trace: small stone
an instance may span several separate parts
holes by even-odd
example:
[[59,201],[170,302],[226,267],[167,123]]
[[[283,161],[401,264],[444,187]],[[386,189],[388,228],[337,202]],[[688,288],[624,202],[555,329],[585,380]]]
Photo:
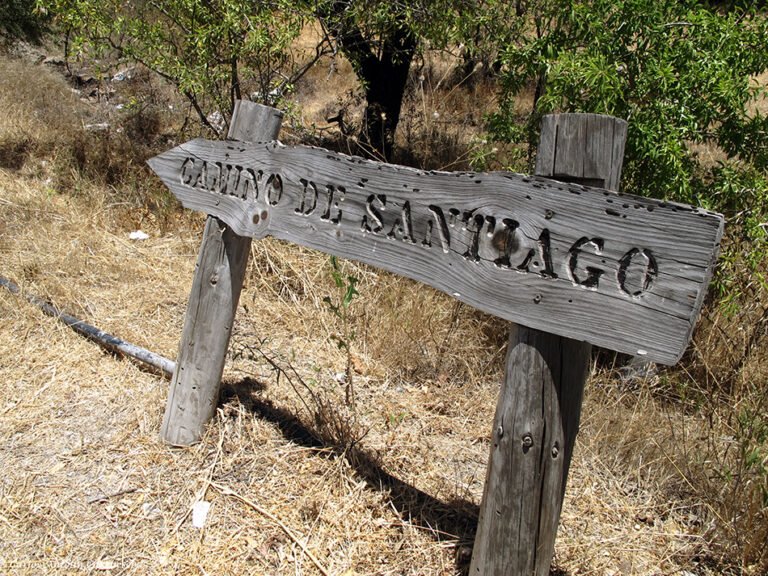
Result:
[[63,58],[56,56],[49,56],[43,59],[43,64],[60,67],[65,65],[65,61]]

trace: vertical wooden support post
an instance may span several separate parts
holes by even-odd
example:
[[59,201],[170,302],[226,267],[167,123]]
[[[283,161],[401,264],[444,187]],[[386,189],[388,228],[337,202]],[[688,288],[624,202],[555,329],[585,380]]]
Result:
[[[511,325],[505,372],[493,425],[491,450],[470,572],[471,576],[546,576],[549,572],[575,438],[578,431],[584,386],[589,372],[591,345],[521,326]],[[610,117],[588,114],[547,115],[543,120],[535,175],[618,190],[627,126],[625,121]]]
[[[224,364],[251,246],[251,239],[238,236],[231,231],[224,222],[214,217],[208,217],[197,262],[176,364],[161,429],[161,437],[165,442],[176,445],[188,445],[199,441],[205,426],[215,411]],[[276,139],[282,122],[282,111],[247,101],[237,101],[227,139],[242,141],[264,141]]]

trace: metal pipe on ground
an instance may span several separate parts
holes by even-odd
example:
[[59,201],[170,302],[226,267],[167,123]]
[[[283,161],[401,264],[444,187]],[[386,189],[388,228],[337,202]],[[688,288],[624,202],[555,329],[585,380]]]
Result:
[[101,330],[75,317],[61,311],[48,302],[35,296],[25,293],[18,285],[0,275],[0,285],[13,294],[20,296],[36,306],[45,314],[57,319],[81,335],[108,350],[134,359],[142,363],[150,366],[160,371],[168,378],[172,377],[176,366],[174,362],[164,357]]

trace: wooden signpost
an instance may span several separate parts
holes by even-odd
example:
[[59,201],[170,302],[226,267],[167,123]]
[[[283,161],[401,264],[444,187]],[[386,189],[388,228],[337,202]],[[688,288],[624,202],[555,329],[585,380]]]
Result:
[[[279,127],[278,111],[242,101],[229,136],[240,142],[193,140],[152,159],[150,165],[186,207],[210,214],[196,272],[175,374],[162,429],[163,439],[176,445],[196,442],[215,408],[218,388],[251,238],[275,237],[382,268],[430,285],[480,309],[516,323],[511,332],[505,377],[494,423],[492,448],[471,574],[546,574],[550,563],[589,362],[590,343],[668,365],[677,362],[687,346],[709,282],[723,229],[723,216],[685,205],[617,193],[627,126],[625,121],[598,115],[566,114],[544,118],[535,177],[509,173],[463,173],[429,172],[370,161],[310,147],[286,147],[277,142],[243,143],[276,138]],[[250,126],[250,134],[238,133],[237,126]]]
[[[251,238],[234,234],[230,226],[214,216],[208,216],[197,262],[174,374],[161,429],[161,437],[170,444],[188,445],[199,441],[204,427],[215,412],[221,376],[250,251]],[[247,141],[270,140],[276,138],[280,129],[283,114],[279,110],[243,101],[237,101],[228,135],[231,140]]]

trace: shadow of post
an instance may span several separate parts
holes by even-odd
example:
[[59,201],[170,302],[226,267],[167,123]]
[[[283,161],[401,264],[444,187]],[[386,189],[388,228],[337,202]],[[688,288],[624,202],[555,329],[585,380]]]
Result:
[[367,482],[371,489],[387,493],[392,504],[402,515],[423,528],[437,540],[457,540],[456,564],[462,574],[468,574],[472,546],[477,528],[478,507],[475,503],[462,499],[442,501],[383,470],[378,454],[357,444],[352,449],[343,452],[322,442],[316,432],[302,422],[297,415],[256,394],[266,388],[264,384],[251,378],[245,378],[239,381],[222,382],[219,403],[226,403],[236,398],[243,408],[257,418],[275,425],[286,439],[304,447],[328,449],[328,453],[344,456],[355,472]]

